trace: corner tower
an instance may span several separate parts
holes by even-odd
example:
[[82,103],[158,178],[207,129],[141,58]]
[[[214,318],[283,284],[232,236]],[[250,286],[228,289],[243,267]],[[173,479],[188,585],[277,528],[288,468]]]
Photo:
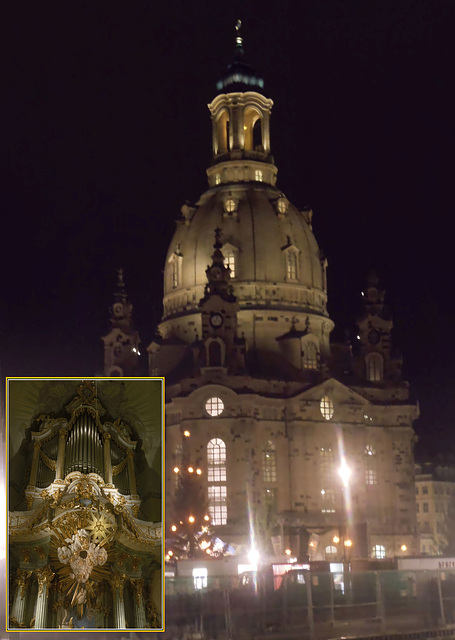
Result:
[[[186,203],[183,207],[166,258],[164,277],[164,312],[160,330],[163,339],[177,338],[189,344],[202,332],[199,302],[203,296],[206,280],[205,269],[212,259],[213,229],[220,228],[225,262],[231,269],[231,283],[239,305],[238,322],[239,332],[245,335],[247,346],[247,362],[263,370],[269,366],[276,372],[276,360],[287,360],[278,337],[286,333],[292,325],[309,334],[317,352],[316,362],[322,363],[329,355],[329,335],[334,325],[327,314],[326,261],[312,232],[310,211],[299,211],[276,186],[277,171],[271,151],[270,120],[273,101],[264,95],[262,78],[245,60],[243,42],[238,23],[234,61],[217,83],[218,94],[208,106],[211,115],[213,144],[211,161],[207,171],[209,188],[194,205]],[[292,362],[304,361],[294,356]]]

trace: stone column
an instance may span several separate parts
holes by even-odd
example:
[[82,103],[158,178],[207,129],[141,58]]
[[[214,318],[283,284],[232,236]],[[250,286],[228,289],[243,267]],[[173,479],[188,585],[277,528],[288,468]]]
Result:
[[24,625],[24,620],[28,582],[31,572],[27,572],[20,569],[18,571],[16,582],[16,589],[10,619],[12,626],[16,627],[20,627]]
[[112,484],[112,468],[111,461],[110,442],[110,438],[111,438],[110,434],[103,433],[104,451],[104,478],[106,484]]
[[34,441],[34,447],[32,463],[30,477],[29,486],[35,489],[36,485],[37,475],[40,449],[41,445],[40,442]]
[[126,622],[124,606],[123,590],[126,577],[125,575],[113,574],[110,583],[113,590],[113,608],[115,629],[126,629]]
[[146,628],[146,618],[143,595],[143,591],[144,579],[130,579],[131,584],[133,585],[134,591],[135,615],[135,622],[136,628],[141,629]]
[[55,575],[52,571],[49,565],[37,570],[36,571],[38,582],[38,594],[35,613],[35,622],[34,629],[41,629],[46,628],[48,600],[48,592],[50,583]]
[[64,468],[65,450],[66,438],[68,433],[66,429],[59,429],[59,435],[58,450],[56,468],[56,475],[55,480],[64,480]]
[[129,450],[127,454],[128,464],[128,469],[129,483],[130,495],[137,495],[137,488],[135,474],[134,465],[133,452]]

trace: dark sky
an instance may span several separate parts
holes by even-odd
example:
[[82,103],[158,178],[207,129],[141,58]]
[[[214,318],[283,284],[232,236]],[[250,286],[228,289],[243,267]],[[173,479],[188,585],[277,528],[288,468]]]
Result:
[[421,405],[419,456],[455,450],[453,431],[455,408],[455,301],[453,282],[454,99],[453,84],[455,3],[451,0],[307,0],[281,2],[171,2],[159,4],[143,0],[131,2],[70,1],[15,3],[3,12],[0,141],[0,203],[2,220],[4,271],[0,325],[3,375],[91,375],[102,373],[102,335],[106,333],[117,267],[123,265],[144,352],[160,317],[164,256],[184,200],[196,201],[207,185],[205,175],[211,152],[211,124],[206,104],[215,96],[215,82],[233,57],[235,21],[242,17],[246,57],[265,79],[265,93],[275,101],[272,117],[272,150],[279,170],[278,185],[295,205],[313,207],[315,235],[329,258],[329,309],[340,333],[351,327],[359,306],[361,288],[368,269],[375,265],[387,290],[395,321],[395,344],[403,350],[405,372]]

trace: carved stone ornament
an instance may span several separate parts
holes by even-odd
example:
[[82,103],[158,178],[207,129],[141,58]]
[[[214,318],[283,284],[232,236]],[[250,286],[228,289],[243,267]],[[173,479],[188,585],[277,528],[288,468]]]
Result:
[[134,593],[135,599],[136,604],[139,605],[143,596],[143,592],[144,580],[142,579],[130,579],[130,583],[131,583],[134,589]]
[[126,575],[122,574],[113,574],[110,581],[111,586],[114,591],[114,596],[115,594],[115,590],[117,590],[118,588],[120,598],[123,602],[123,589],[126,578]]

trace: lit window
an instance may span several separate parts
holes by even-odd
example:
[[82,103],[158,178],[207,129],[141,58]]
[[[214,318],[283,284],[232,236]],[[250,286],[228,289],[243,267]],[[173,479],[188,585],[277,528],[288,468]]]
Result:
[[320,409],[321,413],[325,420],[329,421],[333,418],[334,412],[334,406],[332,400],[326,395],[320,400]]
[[225,201],[225,211],[229,213],[233,213],[236,209],[236,203],[234,199],[230,198]]
[[261,170],[255,170],[255,181],[263,182],[263,174]]
[[267,441],[264,447],[262,452],[263,464],[263,481],[267,483],[277,483],[276,464],[276,452],[274,444],[270,441]]
[[226,484],[220,484],[226,482],[227,477],[226,470],[226,447],[224,442],[218,438],[214,438],[207,444],[207,479],[209,483],[214,483],[208,485],[208,506],[213,525],[224,525],[227,521],[227,508],[226,499],[227,491]]
[[178,264],[177,260],[174,260],[172,264],[172,284],[173,288],[177,288],[179,285],[179,273]]
[[386,557],[386,551],[384,546],[382,545],[374,545],[372,551],[372,556],[373,558],[382,559]]
[[218,397],[212,397],[207,400],[205,405],[205,409],[210,416],[215,417],[220,416],[224,409],[224,404],[222,400]]
[[208,572],[207,568],[194,568],[192,572],[194,588],[197,590],[199,590],[207,587],[207,580]]
[[383,377],[383,357],[378,353],[369,353],[365,358],[366,366],[366,370],[367,380],[371,382],[377,382],[382,381]]
[[321,513],[335,513],[335,494],[333,490],[329,489],[321,490],[322,506]]
[[218,172],[215,176],[215,184],[218,185],[219,185],[221,181],[220,175]]
[[208,487],[208,498],[209,508],[212,524],[216,526],[227,524],[227,507],[226,503],[227,493],[226,486],[220,486],[214,485]]
[[423,505],[423,511],[424,513],[428,513],[429,512],[429,508],[428,503],[424,502]]
[[281,198],[280,198],[277,203],[277,208],[279,213],[283,214],[286,213],[287,209],[287,203],[285,199]]
[[215,438],[210,441],[207,446],[207,476],[208,482],[226,482],[226,448],[224,443],[220,438]]
[[225,254],[224,257],[224,262],[225,266],[229,267],[230,271],[230,278],[234,278],[236,277],[235,270],[235,255],[232,249],[228,249]]
[[367,444],[365,447],[365,460],[364,458],[365,466],[365,484],[370,485],[376,485],[377,481],[376,454],[376,450],[374,444]]
[[276,510],[276,506],[277,488],[267,488],[264,492],[264,502],[267,512],[272,512]]
[[297,254],[295,250],[291,250],[286,253],[286,276],[287,280],[297,280],[297,272],[298,258]]
[[337,551],[337,549],[335,546],[331,545],[330,545],[326,547],[325,550],[326,555],[336,555]]
[[302,345],[303,368],[313,370],[318,369],[318,352],[316,344],[312,341],[308,341]]
[[377,483],[377,472],[375,469],[367,468],[365,471],[365,483],[368,485],[376,485]]

